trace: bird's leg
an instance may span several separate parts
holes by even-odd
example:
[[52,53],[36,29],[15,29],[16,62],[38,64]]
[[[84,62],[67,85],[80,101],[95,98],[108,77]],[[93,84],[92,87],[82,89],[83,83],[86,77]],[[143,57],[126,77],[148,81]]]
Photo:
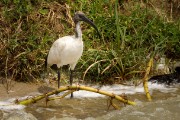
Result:
[[48,74],[47,63],[47,58],[48,54],[45,58],[45,60],[44,65],[45,63],[44,68],[43,80],[45,80],[45,78],[46,78]]
[[45,58],[44,72],[42,77],[46,84],[49,84],[50,81],[48,76],[49,74],[48,66],[47,61],[48,54]]
[[[73,80],[73,70],[70,70],[70,86],[72,86]],[[73,93],[71,93],[71,98],[73,98]]]
[[58,76],[58,90],[60,86],[60,69],[57,70]]

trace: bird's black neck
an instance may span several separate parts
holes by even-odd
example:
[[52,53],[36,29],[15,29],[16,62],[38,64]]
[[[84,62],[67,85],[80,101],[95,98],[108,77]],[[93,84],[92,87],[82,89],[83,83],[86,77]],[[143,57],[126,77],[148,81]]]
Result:
[[82,37],[82,33],[80,25],[80,21],[79,20],[76,24],[75,22],[75,37],[77,38],[81,38]]

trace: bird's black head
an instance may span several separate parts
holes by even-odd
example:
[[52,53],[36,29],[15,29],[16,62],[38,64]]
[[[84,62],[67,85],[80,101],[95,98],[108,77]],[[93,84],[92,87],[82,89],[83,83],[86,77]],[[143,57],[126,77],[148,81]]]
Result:
[[85,17],[87,20],[88,18],[87,19],[84,13],[80,11],[79,11],[77,12],[76,12],[73,18],[73,19],[75,23],[75,24],[80,21],[84,21]]
[[73,19],[76,25],[79,21],[83,21],[89,24],[93,27],[94,27],[94,28],[97,32],[100,38],[101,38],[101,36],[96,26],[90,19],[86,17],[84,13],[80,11],[76,12]]

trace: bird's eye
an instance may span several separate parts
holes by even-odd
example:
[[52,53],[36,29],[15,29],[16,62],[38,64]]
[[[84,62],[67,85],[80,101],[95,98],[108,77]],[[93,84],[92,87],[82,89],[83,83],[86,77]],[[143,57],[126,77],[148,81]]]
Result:
[[83,14],[79,14],[79,18],[84,18],[85,16]]

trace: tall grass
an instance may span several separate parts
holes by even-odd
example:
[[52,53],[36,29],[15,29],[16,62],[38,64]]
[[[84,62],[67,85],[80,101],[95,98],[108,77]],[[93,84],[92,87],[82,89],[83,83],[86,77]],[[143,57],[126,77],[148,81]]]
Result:
[[[121,82],[121,80],[127,80],[136,77],[141,77],[145,69],[146,63],[150,54],[158,53],[167,55],[167,57],[176,58],[180,58],[180,44],[179,40],[180,36],[180,19],[173,22],[167,22],[167,15],[160,15],[149,2],[132,1],[128,2],[121,0],[99,0],[91,1],[85,0],[73,1],[67,0],[62,1],[42,0],[44,1],[36,0],[35,2],[31,1],[25,1],[22,3],[18,0],[13,1],[13,3],[7,0],[4,0],[0,2],[2,6],[0,14],[0,55],[1,69],[0,74],[6,76],[12,76],[17,80],[25,80],[25,81],[39,78],[43,72],[44,59],[51,45],[58,37],[73,33],[73,24],[71,16],[77,11],[81,10],[97,25],[101,33],[102,39],[99,39],[93,28],[85,24],[82,24],[83,38],[85,45],[85,49],[82,58],[80,59],[76,69],[85,80],[90,79],[97,82]],[[110,78],[117,78],[115,79],[108,79]]]

